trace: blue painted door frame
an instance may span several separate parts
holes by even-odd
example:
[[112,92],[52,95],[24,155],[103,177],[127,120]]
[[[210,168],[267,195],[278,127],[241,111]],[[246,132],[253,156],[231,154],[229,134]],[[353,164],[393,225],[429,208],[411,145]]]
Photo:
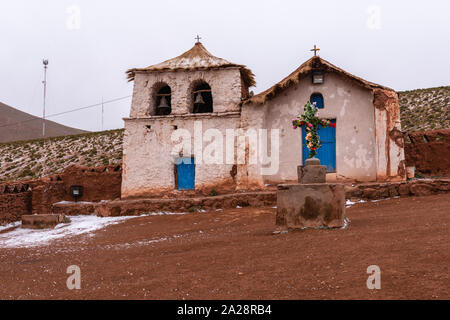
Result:
[[[322,145],[319,149],[317,153],[316,157],[320,159],[321,165],[327,165],[327,172],[336,172],[336,128],[330,127],[324,128],[320,126],[318,132]],[[306,130],[304,126],[302,128],[302,161],[304,165],[306,159],[308,159],[309,154],[309,150],[306,145]],[[330,122],[336,123],[335,118]]]
[[193,157],[184,157],[182,158],[177,158],[176,161],[177,186],[177,190],[191,190],[195,189],[195,162]]

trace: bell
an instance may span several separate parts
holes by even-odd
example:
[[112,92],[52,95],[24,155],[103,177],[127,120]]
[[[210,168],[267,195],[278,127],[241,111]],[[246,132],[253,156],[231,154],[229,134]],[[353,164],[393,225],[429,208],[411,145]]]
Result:
[[198,93],[196,98],[194,102],[194,104],[203,104],[205,103],[202,97],[201,93]]
[[167,101],[166,97],[164,96],[163,96],[160,101],[160,106],[159,104],[158,108],[165,108],[169,107]]
[[165,115],[170,113],[170,106],[168,105],[166,97],[163,96],[160,101],[160,103],[158,107],[156,108],[158,109],[157,112],[158,115]]

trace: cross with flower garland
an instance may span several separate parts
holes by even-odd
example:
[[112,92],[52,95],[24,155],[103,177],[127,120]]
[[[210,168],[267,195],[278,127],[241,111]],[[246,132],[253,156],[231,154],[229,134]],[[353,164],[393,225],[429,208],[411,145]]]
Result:
[[336,127],[336,124],[331,122],[329,119],[322,119],[316,116],[318,110],[315,103],[308,101],[304,107],[304,113],[292,121],[293,129],[305,126],[307,133],[306,137],[307,146],[310,151],[308,158],[314,158],[317,154],[317,150],[321,147],[320,138],[318,131],[320,125],[325,128],[330,126],[334,128]]

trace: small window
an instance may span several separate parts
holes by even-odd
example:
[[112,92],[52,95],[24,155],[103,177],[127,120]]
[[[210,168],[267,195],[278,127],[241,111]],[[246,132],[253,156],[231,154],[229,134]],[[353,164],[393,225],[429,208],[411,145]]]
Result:
[[213,112],[213,100],[211,91],[211,87],[205,82],[202,81],[194,85],[192,93],[192,99],[193,103],[192,110],[193,113],[209,113]]
[[171,112],[171,88],[166,84],[161,84],[157,90],[156,89],[155,100],[154,98],[155,104],[155,110],[154,114],[159,116],[164,115],[169,115]]
[[324,107],[324,99],[322,95],[323,94],[317,93],[313,93],[310,98],[310,102],[312,103],[316,103],[316,107],[319,109],[325,108]]

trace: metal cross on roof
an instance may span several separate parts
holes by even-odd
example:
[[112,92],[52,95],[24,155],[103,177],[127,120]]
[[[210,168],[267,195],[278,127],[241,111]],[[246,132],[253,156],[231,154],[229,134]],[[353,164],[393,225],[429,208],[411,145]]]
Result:
[[317,52],[317,51],[321,50],[315,46],[317,45],[314,45],[314,48],[309,51],[314,51],[314,56],[316,56]]
[[197,40],[197,43],[199,43],[201,38],[198,34],[195,39]]

